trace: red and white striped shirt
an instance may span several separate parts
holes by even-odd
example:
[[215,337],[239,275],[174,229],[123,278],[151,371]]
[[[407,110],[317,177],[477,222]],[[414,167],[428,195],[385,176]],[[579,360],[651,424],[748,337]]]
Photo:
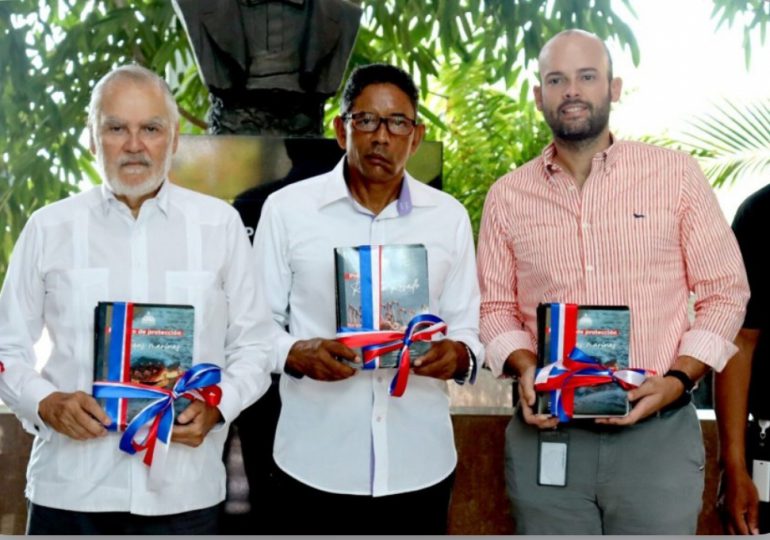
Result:
[[[710,187],[694,159],[685,154],[637,142],[615,141],[608,149],[593,156],[592,169],[582,189],[553,161],[555,145],[547,146],[540,157],[498,179],[486,197],[478,245],[478,269],[482,296],[480,331],[490,369],[499,377],[508,354],[521,348],[536,352],[536,306],[546,302],[629,306],[632,315],[630,366],[655,370],[659,374],[665,373],[679,355],[689,355],[720,371],[737,349],[732,342],[742,323],[749,292],[739,248]],[[694,323],[688,321],[688,297],[692,290],[696,295]]]

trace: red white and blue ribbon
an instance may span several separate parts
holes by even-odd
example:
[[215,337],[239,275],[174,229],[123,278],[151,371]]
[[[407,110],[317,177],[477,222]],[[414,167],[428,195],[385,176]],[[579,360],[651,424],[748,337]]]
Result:
[[[94,382],[93,393],[95,398],[116,399],[154,399],[131,420],[121,438],[118,448],[129,454],[145,451],[143,462],[150,467],[150,485],[158,485],[161,480],[173,428],[175,415],[174,402],[181,397],[203,401],[211,407],[218,405],[221,399],[221,389],[217,385],[221,380],[221,369],[214,364],[202,363],[194,366],[179,377],[171,390],[129,382],[107,381]],[[155,452],[158,440],[162,443],[159,454]]]
[[619,384],[623,389],[628,390],[640,386],[649,374],[655,374],[648,370],[632,368],[620,370],[605,366],[596,358],[585,353],[575,346],[577,331],[577,304],[561,304],[553,303],[551,307],[551,342],[549,358],[550,363],[537,371],[535,379],[535,390],[539,392],[550,391],[550,409],[552,414],[558,417],[563,423],[572,419],[574,408],[574,393],[576,388],[586,387],[613,382]]
[[418,341],[431,341],[433,336],[438,333],[446,333],[447,324],[440,318],[431,314],[420,314],[411,319],[404,332],[343,328],[337,335],[337,340],[349,347],[362,349],[363,369],[376,369],[379,365],[379,357],[387,353],[398,350],[397,371],[391,382],[389,391],[391,396],[398,397],[402,396],[407,385],[411,364],[410,345]]
[[[133,317],[133,303],[127,302],[115,302],[112,307],[111,318],[104,331],[110,331],[110,340],[107,363],[107,380],[115,382],[130,382],[130,364]],[[124,428],[127,424],[127,401],[123,399],[106,399],[105,404],[105,411],[115,421],[107,428],[116,431]]]
[[418,341],[431,341],[436,333],[446,333],[447,325],[441,318],[431,314],[418,314],[410,320],[405,331],[379,330],[380,325],[382,246],[374,245],[358,246],[361,306],[361,328],[339,327],[336,336],[337,340],[349,347],[362,349],[363,370],[379,369],[381,356],[394,351],[399,351],[396,374],[390,384],[390,395],[396,397],[403,395],[406,387],[411,365],[409,346]]
[[[119,445],[120,449],[132,455],[139,451],[145,451],[144,463],[150,467],[150,485],[158,486],[161,479],[174,422],[174,402],[181,397],[200,400],[211,406],[219,405],[222,390],[217,386],[221,379],[221,369],[213,364],[197,364],[182,374],[171,389],[162,388],[130,382],[131,341],[133,318],[133,304],[129,302],[114,302],[110,321],[110,343],[108,353],[107,381],[94,381],[93,388],[93,397],[105,399],[105,411],[114,420],[108,429],[117,430],[125,426]],[[154,399],[148,404],[127,424],[127,399]],[[156,455],[155,450],[158,439],[162,444],[160,453]]]

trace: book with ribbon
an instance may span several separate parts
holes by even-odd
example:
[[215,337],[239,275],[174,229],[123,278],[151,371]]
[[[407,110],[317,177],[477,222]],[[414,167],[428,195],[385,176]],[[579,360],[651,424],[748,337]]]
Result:
[[411,365],[414,360],[428,351],[434,335],[446,332],[446,324],[438,317],[429,313],[428,257],[426,247],[420,244],[370,245],[335,248],[337,339],[352,348],[361,350],[362,369],[395,368],[399,371],[391,384],[391,395],[400,396],[403,392]]
[[558,416],[562,422],[574,418],[618,417],[627,415],[631,408],[626,394],[628,389],[638,386],[645,379],[645,370],[630,369],[630,309],[626,306],[581,305],[560,303],[539,304],[537,311],[538,331],[538,370],[535,380],[535,389],[539,392],[536,412]]
[[[194,307],[187,305],[173,305],[120,302],[99,302],[95,310],[95,349],[94,382],[128,383],[138,387],[171,390],[180,376],[191,368],[193,363]],[[128,423],[152,401],[151,398],[122,398],[99,398],[100,403],[114,422],[108,429],[115,431],[125,431]],[[175,400],[174,409],[178,415],[189,403],[187,397]]]

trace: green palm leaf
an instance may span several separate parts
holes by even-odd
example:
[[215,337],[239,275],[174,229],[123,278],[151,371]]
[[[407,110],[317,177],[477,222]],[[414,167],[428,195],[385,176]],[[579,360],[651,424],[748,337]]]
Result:
[[715,111],[693,121],[690,129],[684,135],[683,144],[697,154],[705,173],[714,186],[731,185],[741,176],[762,172],[770,172],[770,99],[766,99],[741,107],[730,101],[715,106]]

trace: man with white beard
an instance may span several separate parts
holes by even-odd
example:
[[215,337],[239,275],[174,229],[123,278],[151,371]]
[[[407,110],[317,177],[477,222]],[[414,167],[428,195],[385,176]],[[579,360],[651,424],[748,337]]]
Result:
[[[16,244],[0,297],[0,396],[35,438],[27,473],[28,529],[29,534],[217,534],[219,507],[225,496],[225,471],[221,456],[228,423],[263,393],[269,385],[268,344],[272,323],[249,263],[250,246],[237,212],[224,202],[173,185],[166,179],[178,141],[178,110],[166,83],[151,71],[135,65],[114,69],[94,86],[88,123],[90,144],[105,183],[33,213]],[[94,309],[99,301],[192,304],[195,309],[193,363],[209,362],[222,368],[221,400],[217,407],[195,400],[176,418],[161,485],[149,482],[148,469],[139,458],[118,450],[119,435],[105,430],[111,420],[91,394],[94,369]],[[39,374],[36,370],[33,346],[45,326],[50,334],[53,351]]]

